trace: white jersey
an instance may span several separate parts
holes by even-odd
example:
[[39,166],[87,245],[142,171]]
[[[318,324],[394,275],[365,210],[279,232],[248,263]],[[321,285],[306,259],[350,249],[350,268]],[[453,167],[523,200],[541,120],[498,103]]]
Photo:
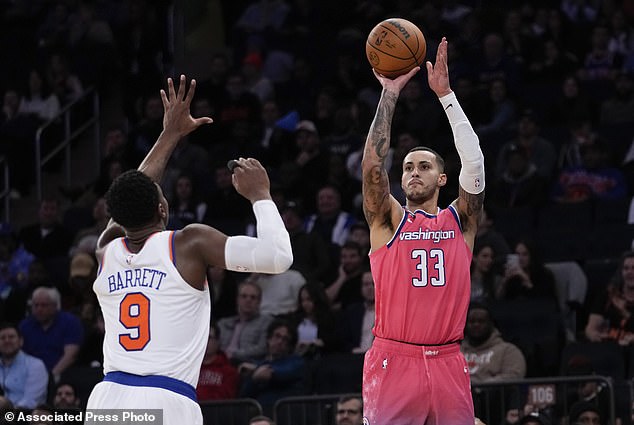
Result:
[[211,306],[208,286],[202,291],[193,288],[181,276],[175,266],[173,239],[174,232],[164,231],[150,236],[141,250],[135,254],[128,250],[124,238],[115,239],[107,245],[98,275],[93,286],[103,313],[105,323],[104,354],[104,374],[111,372],[123,372],[136,375],[155,375],[168,377],[196,386],[202,361],[208,340]]

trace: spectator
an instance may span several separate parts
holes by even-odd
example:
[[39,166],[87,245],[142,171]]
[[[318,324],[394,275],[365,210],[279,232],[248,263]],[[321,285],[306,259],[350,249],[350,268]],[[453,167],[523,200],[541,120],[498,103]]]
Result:
[[[316,125],[313,121],[302,120],[296,125],[295,134],[295,144],[297,148],[297,155],[280,165],[280,175],[285,177],[282,182],[285,191],[290,198],[299,200],[306,211],[315,211],[316,199],[319,189],[329,175],[330,153],[322,144]],[[329,234],[325,241],[331,241]],[[311,228],[306,228],[310,232]]]
[[197,386],[196,391],[198,400],[203,401],[225,399],[231,399],[236,397],[238,386],[238,373],[236,368],[232,365],[224,352],[219,348],[220,332],[219,328],[216,323],[212,323],[210,327],[209,337],[205,354],[203,359]]
[[586,401],[580,401],[571,406],[568,421],[569,424],[574,425],[602,425],[600,413],[597,407],[591,403]]
[[229,235],[243,234],[248,220],[252,214],[250,205],[248,200],[244,199],[235,189],[232,184],[232,175],[225,162],[216,164],[214,168],[214,186],[204,201],[208,206],[202,222],[213,227]]
[[267,416],[262,415],[258,415],[250,419],[249,424],[250,425],[275,425],[275,423],[272,419]]
[[471,302],[487,303],[494,300],[496,288],[501,284],[501,277],[494,266],[495,256],[495,252],[492,245],[483,243],[476,241],[474,248],[471,267]]
[[476,243],[491,246],[494,253],[495,267],[497,268],[501,268],[506,260],[507,253],[510,253],[510,248],[504,235],[495,229],[495,214],[485,206],[483,210],[480,224],[476,236]]
[[56,389],[53,404],[54,409],[78,409],[80,406],[80,400],[78,397],[76,389],[72,384],[64,382],[60,382],[56,387]]
[[489,100],[487,121],[480,125],[476,126],[475,130],[482,139],[484,145],[490,150],[494,146],[501,141],[502,138],[507,136],[512,124],[515,122],[516,107],[514,102],[509,98],[506,83],[503,79],[497,79],[489,82],[488,93],[488,100]]
[[589,200],[616,200],[623,199],[627,193],[627,186],[623,172],[619,169],[610,165],[608,147],[606,143],[596,141],[595,143],[586,145],[581,148],[582,165],[565,168],[558,175],[552,190],[552,197],[555,201],[564,203],[581,202]]
[[514,345],[503,340],[499,331],[495,326],[490,312],[486,306],[475,303],[470,306],[465,329],[465,339],[460,346],[468,365],[472,383],[478,383],[520,379],[524,378],[526,371],[526,361],[521,351]]
[[216,322],[223,318],[233,316],[237,314],[236,300],[238,299],[238,285],[235,279],[234,272],[229,271],[219,267],[209,267],[207,271],[207,279],[210,289],[210,295],[212,299],[212,321]]
[[338,336],[336,332],[337,322],[323,288],[320,283],[308,283],[302,287],[296,300],[297,308],[293,316],[293,321],[296,325],[298,336],[298,340],[296,348],[296,353],[310,359],[321,357],[321,355],[336,350],[339,346]]
[[569,376],[587,376],[591,378],[586,381],[582,381],[577,383],[566,396],[566,404],[571,407],[577,403],[587,403],[593,406],[599,413],[600,417],[608,418],[610,414],[611,404],[611,396],[606,383],[602,380],[590,379],[596,376],[596,372],[591,360],[583,355],[577,355],[570,358],[566,365],[565,374]]
[[49,58],[47,66],[46,78],[49,86],[59,101],[63,106],[80,98],[83,93],[83,87],[81,82],[77,76],[70,70],[67,58],[60,52],[54,52]]
[[350,304],[344,309],[342,318],[344,335],[343,340],[346,350],[354,354],[364,354],[371,346],[374,336],[372,332],[375,320],[375,304],[374,281],[371,272],[368,270],[361,275],[361,294],[364,301]]
[[524,416],[519,420],[518,425],[551,425],[552,422],[549,417],[545,414],[538,411],[534,411],[529,413]]
[[307,282],[302,274],[295,270],[290,269],[282,273],[273,275],[269,274],[251,274],[249,279],[260,287],[262,295],[260,307],[261,314],[273,316],[283,316],[291,313],[295,311],[300,288]]
[[515,256],[511,256],[505,267],[504,275],[501,283],[496,292],[496,298],[498,299],[533,298],[540,298],[556,300],[556,293],[554,277],[551,271],[545,267],[538,257],[538,253],[527,241],[521,241],[515,244],[514,250]]
[[557,156],[551,142],[539,136],[539,127],[535,113],[532,109],[525,109],[522,113],[519,119],[518,129],[516,138],[502,146],[498,155],[496,174],[500,177],[503,173],[506,162],[507,152],[516,148],[521,148],[525,152],[530,163],[536,167],[537,174],[547,179],[551,177],[555,168]]
[[302,381],[304,370],[304,360],[292,352],[297,343],[297,330],[288,322],[279,319],[271,322],[266,331],[266,353],[263,359],[253,363],[247,362],[240,364],[239,369],[243,377],[239,396],[255,398],[262,406],[264,414],[271,416],[275,402],[281,398],[302,394]]
[[356,242],[348,241],[341,248],[339,265],[337,278],[326,287],[326,293],[335,310],[339,310],[354,302],[361,302],[361,275],[363,271],[364,259],[362,256],[361,247]]
[[303,225],[303,213],[301,207],[297,201],[287,201],[281,209],[281,214],[286,228],[290,236],[293,253],[293,264],[290,268],[298,271],[309,280],[312,279],[319,281],[324,281],[328,279],[331,273],[331,260],[328,250],[328,246],[321,236],[316,233],[307,233]]
[[260,306],[262,294],[260,287],[253,282],[245,281],[239,285],[237,297],[237,315],[224,318],[218,321],[218,326],[220,330],[220,347],[227,355],[231,361],[235,365],[260,359],[266,354],[266,337],[265,330],[272,320],[271,316],[260,314]]
[[5,323],[0,326],[0,389],[2,393],[16,408],[31,409],[46,401],[49,376],[43,361],[22,351],[23,338],[18,328],[11,324]]
[[10,225],[3,222],[0,225],[0,321],[6,321],[17,322],[23,318],[27,294],[28,272],[30,266],[34,260],[34,256],[30,253],[26,251],[22,245],[18,245],[19,242]]
[[601,104],[600,115],[600,124],[607,125],[630,124],[634,123],[634,84],[632,80],[632,75],[621,71],[616,77],[614,81],[614,94],[608,98]]
[[54,288],[38,287],[34,291],[31,297],[31,315],[22,321],[19,326],[24,339],[24,351],[42,360],[56,381],[65,370],[75,362],[83,337],[83,331],[81,323],[77,317],[67,312],[61,311],[61,298],[58,290]]
[[25,115],[30,115],[37,119],[41,124],[45,123],[54,118],[59,114],[60,108],[60,104],[59,100],[55,94],[51,92],[42,74],[37,69],[32,69],[29,74],[28,89],[27,94],[21,98],[18,113]]
[[634,340],[634,251],[628,251],[622,255],[618,269],[611,281],[602,292],[600,296],[596,298],[592,304],[585,333],[588,340],[596,342],[604,340],[613,340],[624,346],[632,344]]
[[187,174],[181,174],[176,180],[174,187],[174,192],[170,204],[170,228],[175,229],[181,229],[186,226],[193,223],[201,223],[205,214],[207,208],[207,204],[201,201],[198,196],[193,178]]
[[59,217],[59,201],[55,198],[44,198],[40,203],[37,223],[31,224],[22,228],[19,233],[19,238],[23,243],[26,250],[32,253],[38,258],[44,260],[48,260],[57,257],[66,257],[72,242],[72,235],[61,223]]
[[361,425],[364,423],[363,418],[363,402],[361,397],[355,396],[343,396],[337,401],[336,410],[336,425]]
[[541,205],[547,197],[548,182],[547,178],[539,174],[536,165],[530,161],[527,151],[522,146],[516,145],[506,145],[504,149],[505,155],[502,159],[505,163],[502,173],[498,178],[494,180],[490,193],[492,194],[492,203],[496,206],[502,208],[527,207],[536,207]]

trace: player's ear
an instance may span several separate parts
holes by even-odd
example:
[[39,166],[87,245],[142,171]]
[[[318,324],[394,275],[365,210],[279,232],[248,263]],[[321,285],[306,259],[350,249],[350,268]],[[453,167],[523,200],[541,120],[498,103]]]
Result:
[[164,220],[167,216],[168,212],[164,204],[165,203],[159,202],[158,207],[158,212],[160,217]]
[[441,173],[438,178],[438,186],[441,187],[445,186],[447,182],[447,176],[445,173]]

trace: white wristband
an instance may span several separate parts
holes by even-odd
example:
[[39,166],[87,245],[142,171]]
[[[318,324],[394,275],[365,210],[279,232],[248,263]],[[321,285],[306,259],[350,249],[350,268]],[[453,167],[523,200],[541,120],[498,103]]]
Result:
[[270,200],[260,200],[252,204],[257,223],[257,238],[245,236],[232,236],[227,239],[225,247],[225,263],[228,270],[244,272],[256,272],[274,274],[286,271],[292,264],[293,258],[289,235],[277,208],[274,202]]
[[460,105],[454,92],[452,92],[439,99],[444,109],[449,121],[454,137],[455,145],[459,155],[462,165],[459,177],[460,186],[468,193],[474,194],[478,194],[485,190],[485,181],[484,158],[479,145],[479,140],[463,110]]

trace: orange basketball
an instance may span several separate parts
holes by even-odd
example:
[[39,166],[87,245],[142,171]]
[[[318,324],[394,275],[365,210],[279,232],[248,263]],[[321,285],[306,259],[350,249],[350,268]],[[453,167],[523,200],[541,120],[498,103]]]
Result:
[[391,79],[408,72],[413,68],[422,64],[425,58],[426,50],[426,42],[422,32],[416,25],[409,21],[401,18],[389,18],[379,23],[371,30],[366,43],[366,55],[370,64],[379,73]]

